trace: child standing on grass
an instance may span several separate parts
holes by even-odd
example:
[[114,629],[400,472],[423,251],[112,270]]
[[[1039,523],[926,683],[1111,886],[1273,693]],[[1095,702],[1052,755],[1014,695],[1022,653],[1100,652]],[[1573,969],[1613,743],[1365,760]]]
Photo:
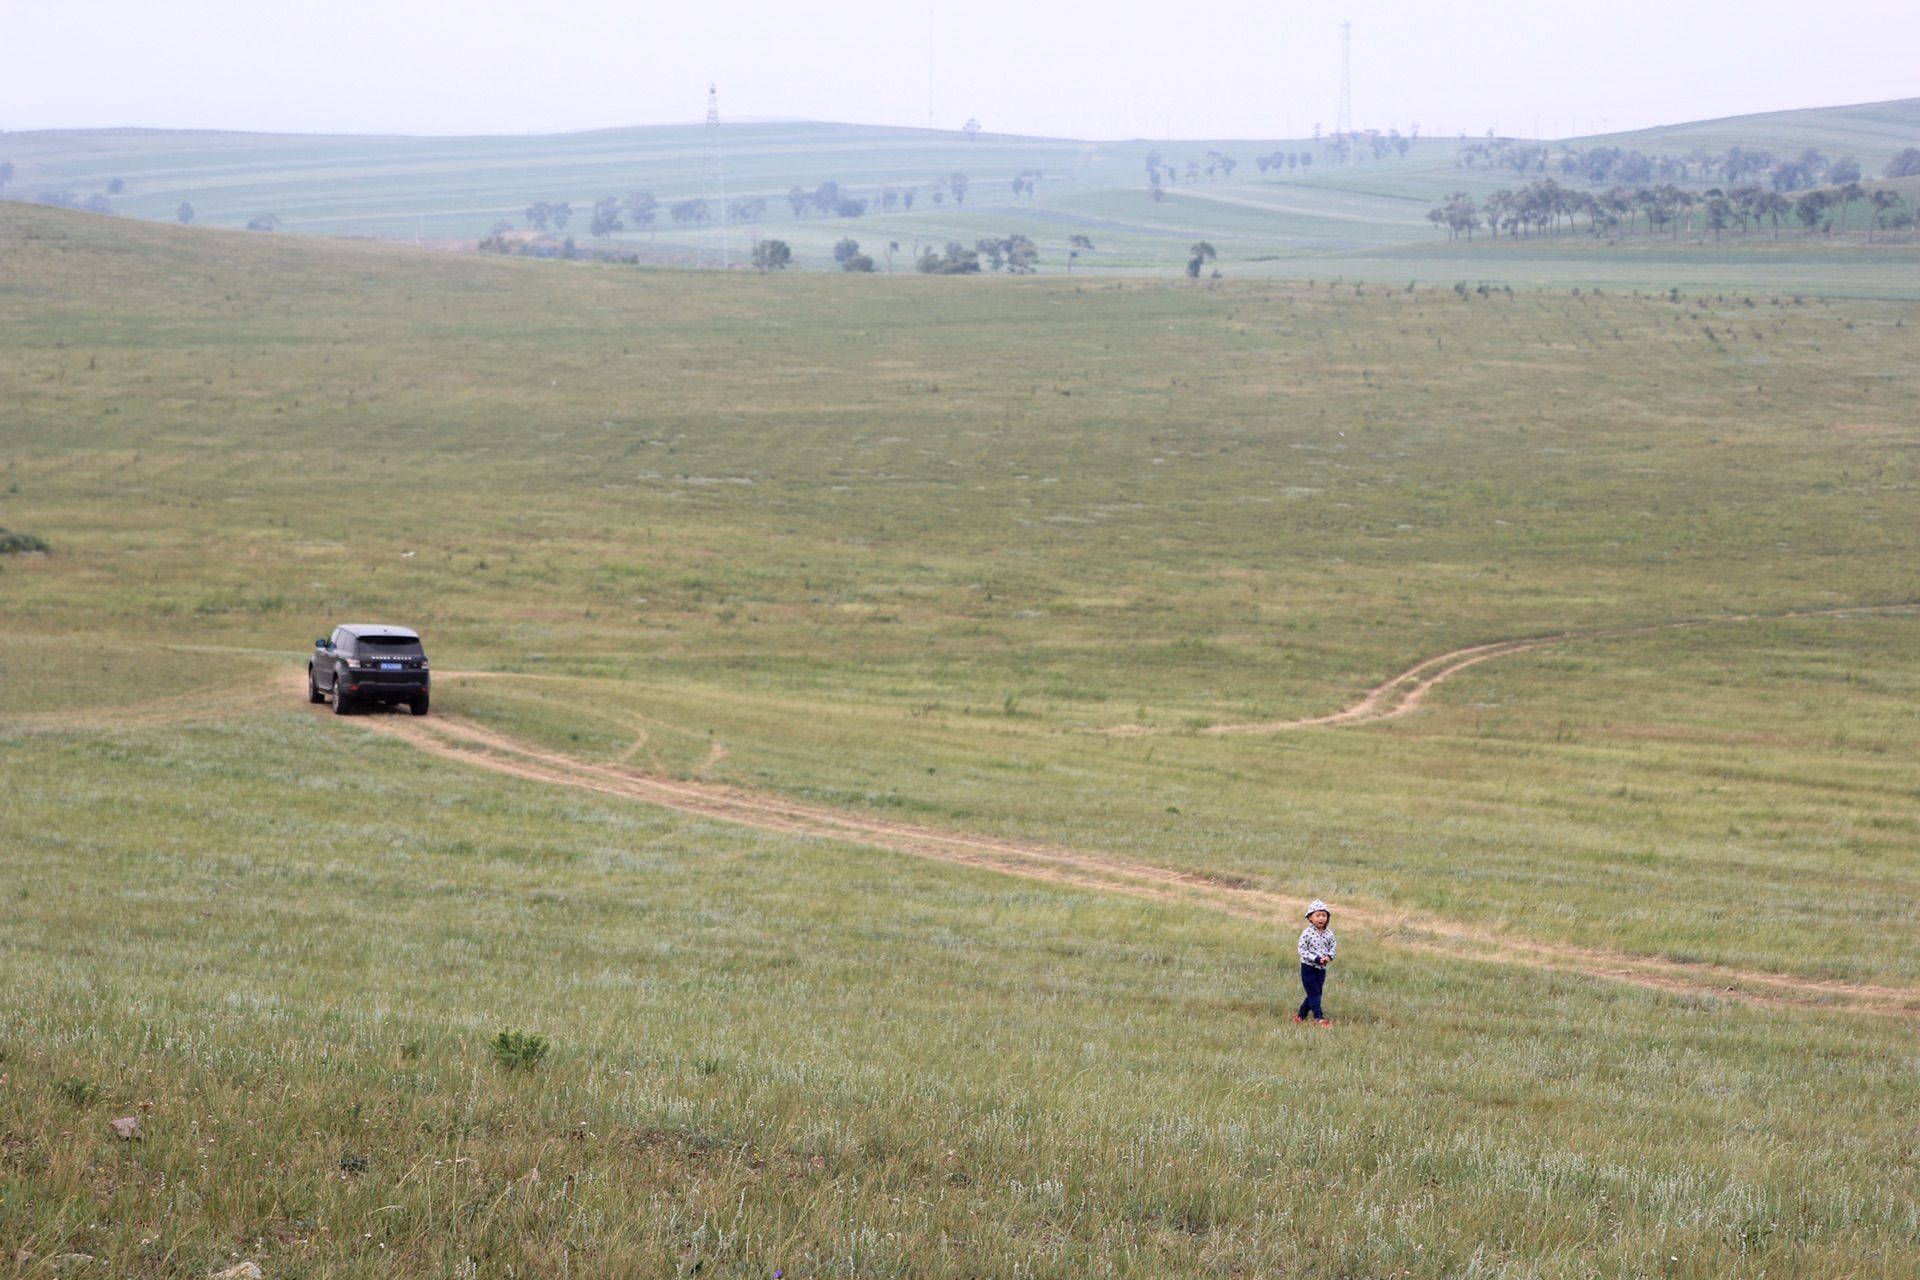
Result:
[[1330,927],[1330,910],[1322,900],[1315,899],[1310,905],[1306,914],[1307,924],[1299,939],[1298,952],[1301,962],[1301,978],[1306,995],[1294,1018],[1295,1023],[1303,1023],[1311,1014],[1319,1027],[1329,1027],[1331,1023],[1322,1010],[1321,999],[1327,969],[1336,951],[1336,938]]

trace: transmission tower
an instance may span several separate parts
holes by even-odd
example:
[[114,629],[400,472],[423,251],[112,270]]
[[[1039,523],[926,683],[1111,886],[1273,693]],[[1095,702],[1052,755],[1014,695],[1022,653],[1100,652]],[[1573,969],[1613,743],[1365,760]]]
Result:
[[1352,133],[1351,72],[1351,22],[1343,20],[1340,25],[1341,35],[1341,62],[1339,82],[1339,96],[1335,132],[1336,138],[1345,138]]
[[[721,158],[717,85],[710,84],[705,124],[707,141],[707,189],[717,193],[719,210],[720,267],[725,270],[730,268],[728,237],[729,214],[724,183],[724,172]],[[703,249],[700,265],[705,266]]]

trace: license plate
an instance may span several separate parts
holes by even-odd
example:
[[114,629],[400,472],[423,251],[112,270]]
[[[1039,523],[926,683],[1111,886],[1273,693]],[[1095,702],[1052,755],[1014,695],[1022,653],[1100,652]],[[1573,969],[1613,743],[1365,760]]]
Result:
[[404,665],[399,662],[381,662],[378,668],[383,671],[399,671],[404,669]]

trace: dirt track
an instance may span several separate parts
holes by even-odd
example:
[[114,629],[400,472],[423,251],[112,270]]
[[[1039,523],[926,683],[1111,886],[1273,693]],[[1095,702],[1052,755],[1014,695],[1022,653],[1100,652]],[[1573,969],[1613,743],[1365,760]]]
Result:
[[[1299,897],[1104,854],[933,829],[749,792],[714,783],[681,780],[620,764],[580,760],[508,737],[459,716],[376,713],[355,718],[352,724],[397,737],[443,759],[530,780],[645,802],[681,812],[785,834],[836,840],[1083,889],[1218,910],[1238,917],[1291,928],[1299,911]],[[1384,944],[1465,959],[1610,978],[1653,989],[1777,1006],[1812,1006],[1909,1017],[1920,1015],[1920,989],[1829,981],[1649,957],[1508,936],[1417,913],[1349,902],[1338,903],[1341,918],[1365,928]]]
[[[1252,735],[1310,728],[1363,724],[1397,718],[1417,710],[1432,689],[1458,673],[1495,658],[1573,642],[1616,638],[1745,622],[1916,612],[1920,604],[1902,603],[1754,615],[1725,615],[1711,618],[1617,629],[1558,633],[1544,636],[1495,642],[1455,650],[1422,661],[1371,690],[1353,704],[1335,713],[1300,719],[1214,725],[1198,731],[1202,735]],[[1121,726],[1098,731],[1116,736],[1142,736],[1189,731],[1142,726]]]

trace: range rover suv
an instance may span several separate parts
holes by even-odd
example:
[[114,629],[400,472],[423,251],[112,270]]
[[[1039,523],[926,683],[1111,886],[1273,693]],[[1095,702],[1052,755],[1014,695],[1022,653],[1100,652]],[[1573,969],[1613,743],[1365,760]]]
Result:
[[371,624],[352,624],[336,627],[330,636],[317,639],[308,668],[308,694],[310,703],[323,703],[331,694],[334,714],[346,715],[359,705],[406,703],[416,717],[429,713],[429,664],[418,634],[403,627]]

